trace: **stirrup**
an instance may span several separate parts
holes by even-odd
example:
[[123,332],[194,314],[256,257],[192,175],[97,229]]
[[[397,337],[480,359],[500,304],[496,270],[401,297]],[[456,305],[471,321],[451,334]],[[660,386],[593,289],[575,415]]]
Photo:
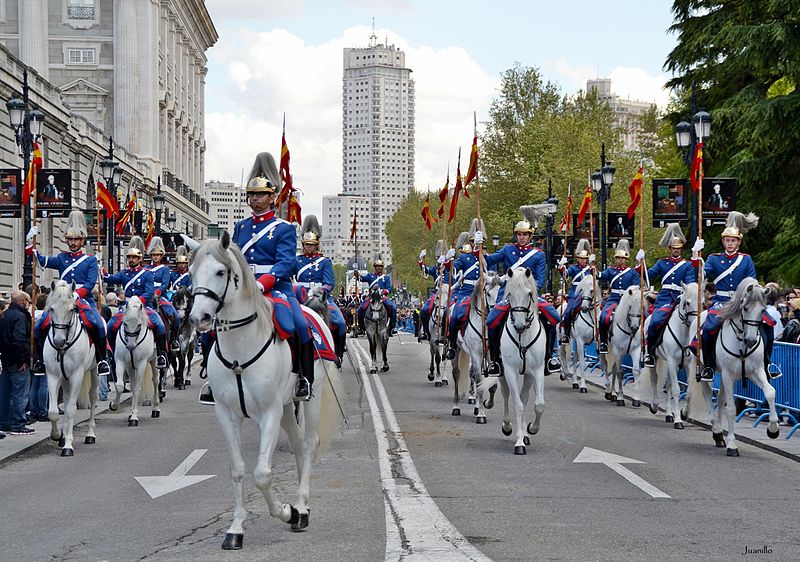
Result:
[[608,344],[605,342],[600,342],[598,346],[598,353],[603,354],[608,354]]
[[305,377],[299,377],[294,397],[294,401],[307,401],[311,400],[312,396],[312,389],[311,385]]
[[569,337],[565,335],[559,339],[559,344],[568,344],[569,342]]
[[562,369],[562,366],[559,360],[555,358],[548,359],[547,368],[545,372],[545,376],[547,376]]
[[108,362],[103,359],[97,362],[97,374],[100,376],[105,376],[109,375],[111,371]]
[[699,376],[698,382],[712,382],[714,379],[714,368],[708,367],[704,367]]
[[445,357],[446,360],[454,360],[456,356],[456,354],[455,347],[448,347]]
[[46,372],[45,366],[42,360],[38,359],[34,362],[34,363],[32,367],[32,372],[35,374],[45,374]]
[[157,357],[156,363],[156,367],[160,369],[164,369],[167,368],[168,364],[165,355],[161,354],[160,353]]
[[207,382],[201,387],[201,391],[199,395],[199,403],[207,405],[214,405],[215,401],[212,390],[208,382]]
[[655,366],[655,358],[652,354],[648,353],[645,354],[643,365],[646,367],[654,368]]
[[767,370],[768,377],[771,379],[775,379],[780,378],[783,374],[780,368],[777,364],[773,363],[769,363]]
[[180,350],[180,344],[177,340],[173,340],[170,345],[170,350],[174,352],[179,352]]
[[420,341],[427,341],[430,339],[426,333],[421,333],[418,339]]
[[499,362],[491,361],[488,368],[487,372],[487,376],[499,377],[503,373]]

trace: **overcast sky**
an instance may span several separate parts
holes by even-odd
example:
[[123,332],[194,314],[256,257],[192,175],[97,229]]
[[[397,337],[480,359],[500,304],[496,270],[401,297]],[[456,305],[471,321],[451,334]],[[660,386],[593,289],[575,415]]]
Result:
[[205,0],[220,37],[216,45],[208,51],[209,71],[206,80],[206,180],[239,181],[249,170],[257,152],[267,151],[279,156],[282,115],[286,113],[286,133],[295,185],[303,190],[303,212],[321,215],[321,197],[342,191],[342,109],[341,104],[343,47],[367,47],[374,17],[378,39],[403,49],[416,87],[416,188],[437,190],[443,184],[448,163],[454,168],[459,146],[468,152],[472,137],[472,112],[476,110],[479,122],[487,119],[490,102],[497,94],[501,72],[518,63],[539,68],[546,79],[557,82],[565,95],[585,88],[587,78],[611,77],[613,91],[621,96],[665,105],[669,94],[661,87],[667,78],[661,67],[677,39],[666,31],[672,22],[671,1],[611,0],[563,0],[558,2],[535,0],[460,1],[384,0]]

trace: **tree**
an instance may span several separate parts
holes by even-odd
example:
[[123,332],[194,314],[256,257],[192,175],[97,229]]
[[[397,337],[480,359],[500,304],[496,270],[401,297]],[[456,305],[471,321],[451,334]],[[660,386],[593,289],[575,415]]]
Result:
[[753,254],[762,279],[777,279],[795,284],[800,281],[800,224],[797,217],[800,212],[800,160],[797,155],[800,144],[800,93],[796,89],[800,76],[800,3],[788,0],[675,0],[672,8],[675,18],[671,29],[679,34],[678,44],[666,59],[665,68],[677,75],[667,84],[683,92],[684,103],[670,118],[673,124],[688,111],[686,94],[693,84],[703,107],[713,115],[713,134],[708,140],[703,160],[707,175],[726,175],[740,178],[736,205],[740,210],[756,212],[761,218],[758,228],[746,237],[744,246]]

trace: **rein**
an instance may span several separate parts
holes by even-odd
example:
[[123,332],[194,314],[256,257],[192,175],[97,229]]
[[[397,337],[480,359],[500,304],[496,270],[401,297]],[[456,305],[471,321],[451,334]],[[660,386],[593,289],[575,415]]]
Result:
[[758,320],[745,320],[742,312],[740,312],[741,328],[738,327],[735,320],[730,320],[729,324],[740,347],[739,352],[735,353],[726,347],[724,339],[720,338],[722,348],[730,355],[736,359],[740,359],[741,371],[741,378],[744,385],[746,380],[745,369],[745,360],[749,357],[758,349],[762,342],[761,331],[757,331],[758,336],[753,346],[748,349],[746,345],[742,346],[741,344],[745,344],[744,334],[745,334],[745,326],[760,327],[762,321]]
[[[526,323],[522,329],[514,328],[519,339],[515,339],[513,334],[509,329],[509,322],[505,322],[505,330],[512,342],[517,348],[522,365],[519,374],[523,375],[527,368],[527,352],[538,340],[542,333],[543,329],[541,322],[538,322],[538,330],[536,334],[528,344],[523,346],[521,335],[530,328],[538,312],[538,305],[533,301],[533,297],[529,292],[528,296],[530,304],[526,307],[512,307],[509,313],[520,312],[526,313]],[[534,305],[533,311],[530,305]]]
[[[75,330],[75,334],[72,340],[68,339],[74,323],[74,321],[78,315],[77,311],[73,308],[73,312],[70,319],[69,323],[65,324],[51,323],[52,329],[48,335],[48,340],[51,346],[56,350],[62,377],[67,378],[64,365],[64,357],[67,351],[77,342],[84,330],[82,324],[78,322],[79,329]],[[60,347],[56,346],[52,338],[54,330],[66,330],[67,335],[66,344]]]
[[[139,329],[134,332],[128,332],[123,319],[123,323],[121,332],[123,343],[128,350],[130,355],[130,361],[131,365],[134,365],[133,354],[136,349],[145,339],[149,330],[149,326],[146,319],[139,324]],[[135,345],[133,347],[129,347],[128,336],[134,336]],[[141,339],[136,339],[141,332]],[[144,326],[144,330],[142,330],[142,326]]]
[[641,314],[634,314],[636,315],[627,314],[625,318],[628,320],[627,325],[630,332],[625,330],[621,324],[614,323],[616,328],[629,337],[626,354],[630,354],[631,346],[639,327],[639,323],[633,324],[628,319],[635,318],[641,318]]

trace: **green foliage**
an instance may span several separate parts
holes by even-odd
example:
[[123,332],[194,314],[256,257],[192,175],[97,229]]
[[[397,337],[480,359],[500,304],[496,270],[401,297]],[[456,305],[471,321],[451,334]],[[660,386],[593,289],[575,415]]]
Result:
[[668,85],[683,90],[683,101],[670,118],[676,123],[679,115],[689,113],[687,92],[694,83],[700,105],[713,115],[713,127],[704,156],[706,175],[739,177],[738,208],[761,216],[760,226],[746,237],[748,249],[754,256],[760,276],[767,280],[779,278],[794,285],[800,282],[800,253],[796,252],[798,228],[796,217],[800,211],[800,159],[797,154],[800,143],[800,95],[795,86],[800,78],[800,2],[785,0],[675,0],[672,8],[676,18],[671,29],[679,34],[678,44],[667,58],[665,68],[677,75]]

